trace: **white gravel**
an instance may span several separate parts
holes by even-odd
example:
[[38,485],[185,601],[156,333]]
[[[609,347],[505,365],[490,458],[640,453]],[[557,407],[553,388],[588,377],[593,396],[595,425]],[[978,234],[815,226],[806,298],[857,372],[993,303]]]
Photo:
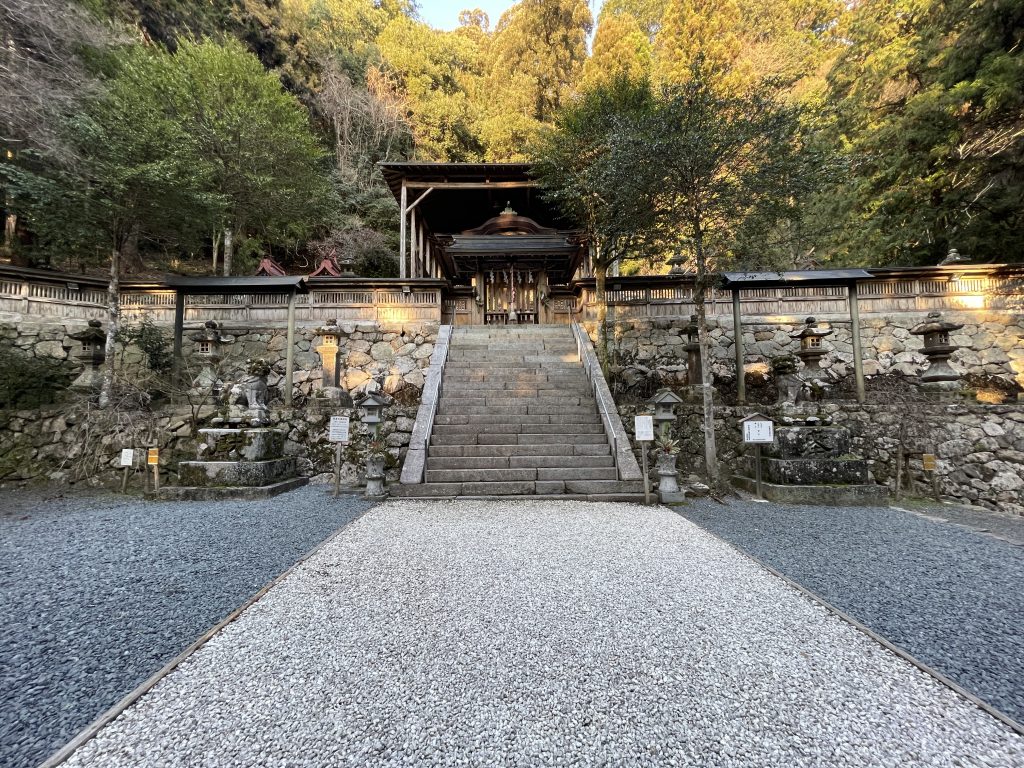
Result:
[[628,505],[567,502],[439,502],[409,500],[380,505],[348,528],[72,757],[72,766],[455,766],[674,766],[1024,766],[1024,739],[671,511]]

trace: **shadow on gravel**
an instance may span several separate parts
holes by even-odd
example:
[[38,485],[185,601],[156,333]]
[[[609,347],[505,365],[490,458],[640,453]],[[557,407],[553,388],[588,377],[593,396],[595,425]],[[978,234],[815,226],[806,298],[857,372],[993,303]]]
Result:
[[[1019,536],[1020,525],[997,515],[987,516],[967,510],[921,507],[918,514],[891,508],[828,508],[736,501],[722,505],[703,501],[676,510],[688,519],[745,550],[847,613],[1017,721],[1024,721],[1024,557],[1024,548],[1003,539]],[[1003,540],[970,528],[996,529]]]
[[10,768],[38,765],[78,732],[334,531],[352,521],[372,505],[356,495],[331,499],[324,486],[311,486],[265,501],[191,502],[145,502],[124,497],[95,495],[45,497],[39,494],[0,492],[0,650],[0,765]]

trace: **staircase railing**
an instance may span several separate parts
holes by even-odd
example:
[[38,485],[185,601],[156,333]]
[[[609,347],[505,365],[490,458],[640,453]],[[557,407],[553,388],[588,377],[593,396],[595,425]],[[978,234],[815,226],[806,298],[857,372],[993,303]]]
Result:
[[579,357],[590,382],[612,453],[617,480],[634,480],[641,479],[642,475],[635,459],[603,374],[594,347],[582,324],[574,322],[571,326],[576,343]]
[[452,325],[444,325],[439,328],[438,336],[426,374],[426,379],[420,404],[401,474],[401,484],[419,484],[425,481],[426,457],[439,402],[443,392],[443,375],[448,356],[452,332]]

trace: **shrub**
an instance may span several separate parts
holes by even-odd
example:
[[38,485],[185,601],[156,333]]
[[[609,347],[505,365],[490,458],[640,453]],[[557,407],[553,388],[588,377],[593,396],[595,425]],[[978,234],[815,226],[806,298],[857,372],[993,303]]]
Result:
[[67,363],[50,358],[35,357],[17,348],[9,346],[0,346],[0,410],[13,409],[33,408],[56,402],[63,395],[71,380],[71,368]]

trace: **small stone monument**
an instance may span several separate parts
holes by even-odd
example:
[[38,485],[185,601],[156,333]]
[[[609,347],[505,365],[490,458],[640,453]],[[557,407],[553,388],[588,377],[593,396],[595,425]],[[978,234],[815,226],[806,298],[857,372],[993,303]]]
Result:
[[656,393],[648,404],[654,407],[653,421],[658,425],[658,438],[654,441],[656,461],[656,468],[659,478],[658,492],[661,503],[672,503],[682,501],[683,497],[678,483],[677,466],[678,443],[670,437],[671,427],[675,420],[675,406],[685,401],[667,388]]
[[99,320],[88,320],[88,327],[82,331],[68,336],[77,342],[77,347],[70,355],[83,365],[83,371],[70,386],[71,389],[84,392],[98,391],[102,384],[102,366],[105,361],[105,352],[106,334]]
[[687,354],[687,385],[693,389],[703,385],[701,353],[699,339],[699,328],[696,314],[691,314],[689,323],[683,328],[687,336],[687,341],[683,348]]
[[215,397],[219,396],[223,385],[218,372],[219,365],[223,359],[224,353],[223,347],[234,342],[236,338],[231,335],[221,334],[219,325],[216,321],[211,320],[204,323],[204,328],[188,337],[195,343],[195,356],[200,360],[203,367],[192,383],[192,393],[208,392]]

